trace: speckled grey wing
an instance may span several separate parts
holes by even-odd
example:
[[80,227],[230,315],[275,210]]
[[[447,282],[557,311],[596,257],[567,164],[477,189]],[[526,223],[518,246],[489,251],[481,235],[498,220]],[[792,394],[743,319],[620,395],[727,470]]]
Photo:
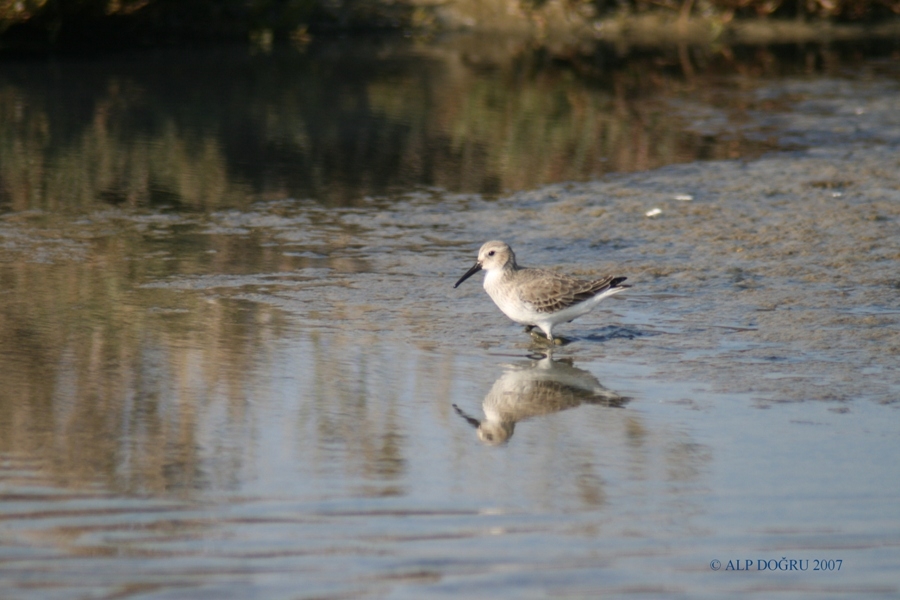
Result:
[[529,282],[527,286],[520,286],[519,295],[521,300],[531,305],[539,313],[554,313],[589,299],[614,287],[628,287],[620,284],[627,278],[609,276],[593,281],[580,280],[554,272],[535,269],[525,269]]

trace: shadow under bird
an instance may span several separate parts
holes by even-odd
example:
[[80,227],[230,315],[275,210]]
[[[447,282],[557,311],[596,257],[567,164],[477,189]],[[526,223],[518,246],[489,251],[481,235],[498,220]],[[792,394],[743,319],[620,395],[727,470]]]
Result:
[[479,271],[486,271],[483,286],[498,308],[512,320],[526,326],[526,332],[537,326],[545,333],[549,342],[554,343],[552,330],[557,324],[569,322],[591,311],[602,299],[625,290],[630,286],[621,284],[627,277],[608,276],[595,280],[583,280],[544,269],[522,267],[517,264],[515,255],[509,245],[501,241],[488,241],[480,248],[477,261],[457,282],[454,288]]

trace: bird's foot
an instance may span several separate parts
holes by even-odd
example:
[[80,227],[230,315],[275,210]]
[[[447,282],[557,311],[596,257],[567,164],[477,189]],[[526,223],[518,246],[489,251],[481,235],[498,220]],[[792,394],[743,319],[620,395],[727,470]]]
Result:
[[526,330],[531,336],[534,341],[542,343],[543,345],[556,346],[566,345],[572,341],[568,339],[560,336],[552,337],[546,337],[543,333],[526,329]]

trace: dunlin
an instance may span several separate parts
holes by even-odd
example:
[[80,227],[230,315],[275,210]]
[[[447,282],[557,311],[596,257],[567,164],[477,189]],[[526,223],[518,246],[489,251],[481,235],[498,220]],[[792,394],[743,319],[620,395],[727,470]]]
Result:
[[591,281],[584,280],[542,269],[520,267],[510,246],[501,241],[488,241],[480,248],[477,261],[459,280],[453,287],[457,287],[464,281],[482,269],[486,271],[484,288],[501,311],[515,322],[526,325],[526,332],[536,326],[544,332],[550,342],[554,342],[552,331],[557,324],[568,322],[591,311],[603,299],[630,287],[621,283],[627,278],[609,276]]

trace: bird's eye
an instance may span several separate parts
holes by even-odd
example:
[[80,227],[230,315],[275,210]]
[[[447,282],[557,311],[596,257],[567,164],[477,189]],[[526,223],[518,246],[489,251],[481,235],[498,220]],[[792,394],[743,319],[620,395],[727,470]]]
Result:
[[488,256],[493,256],[495,255],[495,251],[491,250],[493,251],[489,251]]

